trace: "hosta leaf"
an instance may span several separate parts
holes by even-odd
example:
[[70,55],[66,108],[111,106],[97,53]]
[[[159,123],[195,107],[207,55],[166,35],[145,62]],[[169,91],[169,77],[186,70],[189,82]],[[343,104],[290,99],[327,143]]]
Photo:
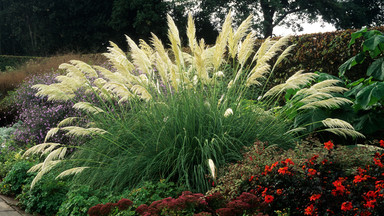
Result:
[[373,62],[369,67],[367,71],[367,75],[370,76],[374,77],[376,79],[383,81],[384,79],[384,57],[382,57]]

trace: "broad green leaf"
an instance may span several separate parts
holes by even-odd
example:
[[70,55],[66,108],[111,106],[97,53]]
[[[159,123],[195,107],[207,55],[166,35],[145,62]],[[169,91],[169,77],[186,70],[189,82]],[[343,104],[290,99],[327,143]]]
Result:
[[319,72],[314,72],[319,75],[316,80],[317,82],[321,82],[325,80],[334,79],[342,81],[339,77],[334,76],[327,73]]
[[360,78],[360,79],[348,84],[346,87],[348,88],[353,87],[361,83],[366,79],[364,78]]
[[360,38],[363,34],[363,33],[367,32],[367,28],[366,27],[358,31],[351,34],[351,40],[348,47],[350,48],[352,44],[353,45],[354,44],[356,39]]
[[380,100],[384,98],[384,83],[382,82],[378,82],[374,84],[375,86],[375,87],[372,93],[372,97],[377,98],[375,99]]
[[369,38],[365,41],[364,40],[363,47],[363,51],[375,51],[379,44],[384,43],[384,35],[375,35]]
[[370,76],[371,76],[376,79],[382,81],[384,80],[384,57],[383,57],[374,61],[369,67],[367,71],[367,75]]
[[372,99],[372,89],[375,87],[372,85],[368,86],[367,86],[359,91],[357,94],[356,98],[356,102],[364,109],[368,106],[369,103]]
[[344,93],[346,94],[343,94],[347,97],[351,97],[353,96],[355,97],[359,91],[360,91],[363,86],[363,83],[359,83],[358,85],[354,87],[350,90]]
[[369,106],[374,104],[384,97],[384,83],[378,82],[377,82],[365,87],[358,92],[356,98],[356,102],[364,109],[365,109]]
[[379,130],[384,129],[384,123],[383,125],[384,120],[382,116],[383,115],[378,115],[377,112],[373,111],[366,113],[358,116],[358,118],[354,119],[354,128],[360,132],[361,132],[364,134],[370,134],[374,132]]
[[344,76],[345,72],[355,65],[358,64],[362,63],[364,61],[365,57],[364,53],[360,53],[355,56],[354,56],[349,59],[339,67],[339,76]]

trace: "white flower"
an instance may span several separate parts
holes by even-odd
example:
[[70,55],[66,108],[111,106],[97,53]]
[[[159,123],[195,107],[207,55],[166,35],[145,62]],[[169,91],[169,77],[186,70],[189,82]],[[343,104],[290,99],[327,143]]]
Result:
[[225,117],[229,117],[227,116],[233,115],[233,110],[230,108],[229,108],[225,111],[224,116]]
[[223,72],[221,71],[219,71],[214,74],[216,77],[224,77],[225,76]]
[[215,179],[216,175],[215,177],[215,167],[214,163],[212,159],[208,159],[208,162],[211,173],[213,179]]

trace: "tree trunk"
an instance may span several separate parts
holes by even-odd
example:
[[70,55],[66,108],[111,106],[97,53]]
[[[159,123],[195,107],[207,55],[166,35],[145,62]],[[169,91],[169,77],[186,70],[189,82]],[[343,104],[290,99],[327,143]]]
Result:
[[266,38],[270,36],[272,36],[273,30],[273,20],[276,9],[269,4],[268,0],[261,0],[260,2],[262,13],[263,11],[263,17],[264,19],[262,23],[263,27],[263,32],[264,38]]

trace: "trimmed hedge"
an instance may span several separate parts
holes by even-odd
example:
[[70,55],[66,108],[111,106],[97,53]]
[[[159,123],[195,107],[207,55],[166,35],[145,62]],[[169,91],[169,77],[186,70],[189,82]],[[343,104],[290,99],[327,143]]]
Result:
[[[294,73],[299,70],[304,70],[310,72],[318,71],[338,76],[338,67],[361,50],[361,40],[357,40],[356,43],[349,48],[348,46],[351,38],[352,33],[359,30],[353,29],[347,29],[349,30],[322,33],[308,34],[297,36],[293,36],[291,40],[291,44],[296,44],[296,46],[292,52],[292,56],[288,57],[288,61],[281,65],[275,72],[276,81],[279,82],[284,81]],[[346,72],[346,77],[352,80],[355,80],[361,77],[365,77],[367,67],[372,63],[372,60],[367,59],[363,64],[355,66]],[[384,33],[384,26],[372,28]]]

